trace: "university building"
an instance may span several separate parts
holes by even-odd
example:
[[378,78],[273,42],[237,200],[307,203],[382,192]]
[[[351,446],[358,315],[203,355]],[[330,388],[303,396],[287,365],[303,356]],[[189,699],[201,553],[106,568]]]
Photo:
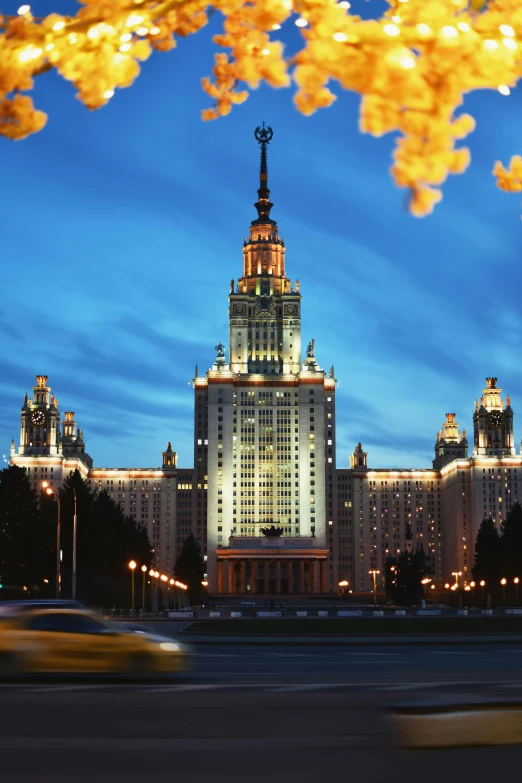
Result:
[[469,456],[466,430],[460,432],[455,413],[449,413],[436,439],[432,468],[401,469],[371,468],[361,442],[356,446],[345,469],[336,467],[335,412],[336,381],[333,366],[326,372],[319,364],[313,339],[303,352],[301,341],[302,296],[298,279],[293,282],[286,274],[285,243],[271,214],[267,154],[273,131],[263,126],[255,130],[261,160],[256,216],[243,243],[242,276],[230,282],[228,351],[220,342],[212,368],[200,375],[197,365],[194,378],[194,468],[178,468],[176,453],[169,442],[158,468],[95,468],[71,410],[62,417],[45,375],[37,376],[31,399],[26,395],[21,411],[19,446],[11,445],[11,463],[24,467],[35,489],[46,479],[55,489],[76,468],[95,489],[107,491],[124,511],[146,527],[154,550],[154,567],[171,575],[178,551],[190,531],[198,538],[206,557],[209,592],[216,594],[310,594],[337,592],[339,580],[347,580],[354,593],[372,590],[370,571],[378,571],[377,586],[383,582],[386,559],[404,549],[407,540],[430,555],[437,587],[450,580],[453,571],[462,571],[464,581],[471,579],[476,533],[484,516],[492,516],[499,528],[518,493],[518,477],[522,481],[522,456],[515,453],[511,399],[504,400],[496,378],[489,378],[473,413],[473,446]]

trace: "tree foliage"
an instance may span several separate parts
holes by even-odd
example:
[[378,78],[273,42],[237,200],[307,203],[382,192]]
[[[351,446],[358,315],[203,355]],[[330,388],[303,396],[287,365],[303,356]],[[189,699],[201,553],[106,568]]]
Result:
[[12,466],[0,471],[0,582],[6,587],[20,588],[25,587],[30,588],[34,585],[43,585],[43,578],[52,578],[55,553],[55,541],[53,537],[57,527],[53,524],[50,503],[39,504],[37,493],[31,488],[25,469],[16,466]]
[[385,568],[385,587],[387,599],[397,605],[407,606],[420,604],[424,596],[422,581],[430,572],[430,564],[429,559],[422,546],[412,552],[405,550],[396,557],[388,557]]
[[472,571],[474,579],[478,582],[484,580],[488,586],[496,585],[499,581],[501,577],[502,545],[501,539],[497,529],[491,517],[483,520],[479,528],[475,545],[475,562]]
[[512,584],[515,577],[522,579],[522,508],[518,502],[513,504],[506,517],[500,534],[491,518],[483,520],[479,528],[475,545],[475,561],[472,571],[475,581],[485,580],[487,586],[487,590],[494,598],[498,599],[501,591],[500,580],[504,578],[508,579],[508,584]]
[[184,541],[175,563],[174,572],[176,579],[187,585],[191,602],[195,602],[201,594],[201,585],[204,575],[205,567],[200,545],[192,532]]
[[[351,11],[347,0],[178,0],[82,0],[76,17],[53,15],[34,19],[28,5],[22,6],[18,16],[0,19],[0,135],[19,140],[43,128],[47,115],[35,109],[28,93],[36,76],[53,68],[76,86],[78,98],[91,110],[104,106],[113,96],[116,89],[130,86],[153,50],[166,52],[176,46],[177,39],[200,31],[207,23],[212,10],[223,16],[223,33],[213,38],[222,51],[216,53],[212,79],[203,78],[203,88],[215,104],[202,112],[205,120],[227,115],[234,104],[242,103],[261,82],[277,88],[296,84],[295,105],[306,116],[335,102],[337,87],[361,94],[360,130],[375,136],[398,131],[392,173],[397,186],[409,189],[409,210],[416,216],[428,215],[442,196],[440,186],[449,175],[465,172],[470,160],[469,149],[455,146],[474,129],[474,119],[468,114],[455,115],[469,91],[491,88],[506,96],[522,76],[519,42],[522,36],[522,5],[519,0],[388,0],[383,15],[365,20]],[[515,155],[508,170],[497,162],[494,171],[500,188],[510,191],[522,191],[522,159]],[[301,30],[302,44],[295,53],[286,55],[281,37],[292,22]]]
[[502,572],[501,577],[505,577],[511,580],[516,577],[522,578],[522,508],[519,503],[515,503],[510,510],[504,522],[501,541],[502,545]]
[[[128,564],[131,559],[148,566],[151,561],[151,547],[146,530],[124,514],[107,492],[94,492],[77,470],[67,477],[59,491],[61,531],[60,541],[63,557],[61,568],[62,580],[62,595],[67,598],[71,593],[73,533],[73,517],[76,508],[77,522],[77,598],[90,603],[116,603],[121,605],[129,602],[129,573]],[[24,469],[12,466],[0,472],[0,575],[4,581],[17,586],[25,585],[35,590],[44,591],[44,579],[48,580],[49,590],[55,591],[56,558],[56,540],[58,505],[56,497],[42,494],[39,498],[31,488]]]

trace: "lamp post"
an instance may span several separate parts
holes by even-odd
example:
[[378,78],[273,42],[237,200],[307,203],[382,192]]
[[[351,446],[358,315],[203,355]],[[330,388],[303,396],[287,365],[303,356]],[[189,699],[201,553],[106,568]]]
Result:
[[56,598],[59,599],[61,590],[61,551],[60,547],[61,527],[61,520],[60,522],[61,513],[60,498],[59,493],[55,493],[53,489],[49,485],[47,481],[43,481],[41,485],[48,496],[56,495],[57,504],[57,530],[56,537],[57,541],[56,548]]
[[515,577],[514,580],[515,587],[516,593],[516,604],[518,607],[519,603],[519,583],[520,581],[518,577]]
[[456,588],[458,591],[459,587],[459,578],[462,574],[462,572],[452,572],[452,576],[456,577],[455,578],[455,582]]
[[[164,588],[163,593],[162,595],[163,601],[162,599],[163,609],[168,608],[168,605],[166,608],[165,604],[167,603],[167,592]],[[164,574],[163,573],[160,577],[161,582],[162,582],[164,587],[165,588],[168,581],[168,577]],[[168,586],[167,589],[168,591]]]
[[506,605],[506,588],[507,580],[506,578],[502,578],[500,581],[501,584],[503,589],[503,601],[505,607]]
[[349,584],[348,580],[340,580],[338,584],[340,590],[341,598],[345,598],[346,592],[347,589]]
[[157,588],[157,584],[155,585],[153,581],[156,577],[157,572],[153,569],[149,570],[149,575],[151,578],[151,589],[153,592],[151,596],[151,611],[158,611],[158,601]]
[[446,598],[448,602],[449,605],[450,601],[450,584],[446,582],[444,586],[447,592],[447,594]]
[[377,605],[376,594],[376,590],[377,586],[376,581],[377,575],[381,572],[378,570],[369,570],[369,574],[372,575],[373,583],[374,603],[374,607],[378,606]]
[[208,585],[208,581],[206,580],[202,580],[201,583],[201,585],[203,589],[205,603],[206,605],[206,597],[208,597],[208,593],[207,591]]
[[473,607],[475,607],[475,593],[474,589],[476,585],[475,581],[471,581],[470,583],[470,587],[473,592]]
[[148,570],[146,565],[142,565],[141,569],[142,573],[142,608],[144,611],[145,607],[145,582],[146,574],[147,570]]
[[456,593],[457,597],[457,607],[460,608],[461,598],[459,590],[459,578],[462,574],[462,572],[452,572],[452,576],[456,577],[455,578],[455,583],[452,588]]
[[484,588],[486,584],[485,580],[480,580],[479,584],[481,588],[481,603],[484,604]]
[[135,594],[134,573],[137,566],[136,562],[132,559],[129,563],[129,568],[131,569],[131,573],[132,595],[132,610],[134,610],[135,606]]
[[73,526],[73,540],[72,563],[72,583],[71,592],[72,600],[75,600],[76,590],[76,569],[77,529],[77,504],[76,489],[73,489],[74,503]]

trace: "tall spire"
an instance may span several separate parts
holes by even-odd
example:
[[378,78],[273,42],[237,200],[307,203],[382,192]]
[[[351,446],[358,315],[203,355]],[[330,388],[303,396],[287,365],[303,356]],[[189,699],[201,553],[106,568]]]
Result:
[[260,186],[258,190],[258,195],[259,201],[254,204],[258,212],[258,218],[251,223],[251,225],[271,224],[275,225],[275,221],[270,218],[270,211],[273,205],[269,200],[270,194],[268,186],[267,147],[273,136],[273,132],[271,127],[265,127],[264,121],[262,126],[258,126],[255,130],[254,135],[261,147],[260,174]]

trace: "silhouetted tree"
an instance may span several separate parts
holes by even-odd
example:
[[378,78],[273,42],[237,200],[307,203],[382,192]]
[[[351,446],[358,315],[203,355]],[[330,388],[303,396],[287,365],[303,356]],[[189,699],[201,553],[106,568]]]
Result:
[[[106,492],[96,493],[76,470],[67,477],[59,491],[60,506],[62,565],[62,597],[69,597],[71,593],[73,522],[75,506],[77,517],[77,598],[89,603],[128,605],[130,595],[130,574],[128,563],[133,559],[140,565],[150,565],[152,551],[146,530],[133,519],[125,516],[121,509]],[[0,472],[0,583],[20,588],[25,585],[31,590],[37,590],[42,594],[55,594],[56,548],[56,535],[58,503],[55,495],[37,494],[31,487],[24,468],[12,466]]]
[[412,552],[405,550],[396,557],[388,557],[385,568],[385,585],[386,595],[389,600],[398,605],[412,605],[419,604],[423,598],[424,594],[422,579],[430,573],[430,561],[422,546]]
[[493,595],[498,593],[502,567],[502,554],[503,544],[497,529],[491,517],[483,519],[478,531],[475,546],[475,560],[472,572],[474,580],[478,583],[483,579],[486,583],[486,588],[489,593]]
[[29,591],[40,590],[45,586],[44,579],[52,580],[53,572],[50,568],[54,546],[51,538],[53,525],[48,502],[45,507],[45,513],[41,512],[39,497],[31,487],[25,469],[17,466],[9,466],[0,472],[0,581],[6,588],[21,589],[24,585]]
[[191,533],[184,541],[175,563],[174,572],[176,579],[188,585],[189,591],[189,595],[191,603],[197,602],[201,595],[202,588],[201,583],[204,576],[205,567],[200,545],[195,536]]
[[518,502],[515,502],[508,513],[503,525],[501,541],[502,561],[500,578],[505,577],[511,581],[515,577],[522,578],[522,508]]

